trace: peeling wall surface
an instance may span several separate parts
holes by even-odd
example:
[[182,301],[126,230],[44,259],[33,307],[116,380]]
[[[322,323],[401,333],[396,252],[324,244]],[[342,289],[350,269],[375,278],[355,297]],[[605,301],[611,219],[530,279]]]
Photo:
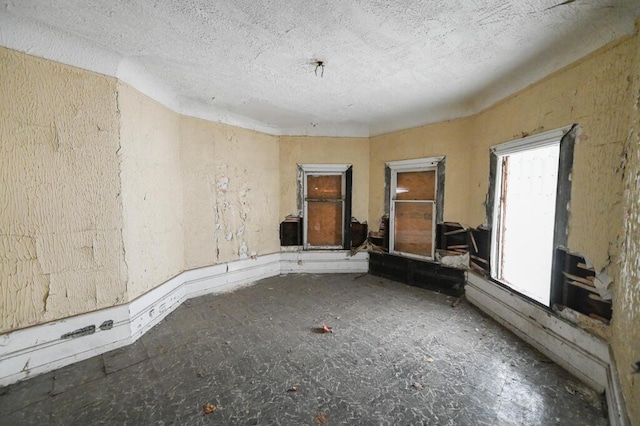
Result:
[[446,159],[444,219],[475,226],[485,222],[485,202],[489,181],[489,146],[578,122],[581,128],[574,155],[568,241],[568,250],[586,253],[598,271],[606,267],[614,278],[613,332],[612,345],[632,422],[640,422],[640,375],[630,375],[630,364],[639,360],[638,345],[640,338],[640,149],[639,145],[640,38],[637,34],[615,42],[472,117],[366,138],[278,137],[179,115],[115,79],[0,48],[0,333],[122,303],[147,292],[183,270],[279,251],[278,224],[285,215],[297,212],[297,163],[353,163],[353,216],[375,228],[384,208],[384,162],[444,155]]
[[369,186],[369,138],[297,137],[280,137],[280,179],[281,183],[280,196],[280,221],[288,214],[297,214],[298,210],[297,201],[298,188],[297,177],[297,164],[304,163],[353,164],[352,197],[352,216],[356,218],[361,222],[368,220]]
[[628,38],[593,54],[472,118],[474,131],[471,168],[471,223],[478,224],[485,220],[484,202],[489,182],[489,146],[522,137],[523,132],[532,134],[576,123],[581,126],[582,131],[576,142],[573,167],[568,240],[569,250],[586,253],[599,271],[619,254],[618,239],[621,228],[622,207],[620,202],[622,194],[622,172],[624,143],[628,135],[629,111],[628,96],[633,40]]
[[0,48],[0,333],[121,303],[127,299],[126,285],[127,273],[124,263],[118,151],[119,145],[115,79]]
[[636,36],[634,41],[635,59],[631,68],[633,85],[628,92],[631,114],[631,125],[625,145],[625,151],[627,162],[624,172],[624,188],[622,209],[624,213],[624,226],[619,273],[615,280],[617,283],[613,307],[614,313],[612,346],[618,368],[627,408],[633,424],[640,424],[640,374],[633,374],[631,366],[640,360],[640,36]]
[[469,119],[446,122],[397,132],[371,138],[370,147],[369,216],[372,222],[372,228],[376,230],[378,221],[384,213],[385,163],[391,161],[439,156],[446,156],[445,174],[444,220],[457,221],[467,223],[469,207],[468,203],[469,197],[468,175],[470,164],[470,158],[469,141],[472,136]]
[[383,212],[384,161],[442,155],[447,155],[444,218],[476,226],[486,221],[485,202],[489,181],[489,147],[531,134],[576,123],[581,125],[582,133],[576,145],[574,158],[569,227],[569,249],[587,253],[598,270],[608,265],[610,258],[618,255],[618,236],[621,229],[622,206],[620,202],[622,193],[623,148],[628,135],[629,112],[627,95],[634,45],[633,39],[626,38],[595,53],[488,109],[477,115],[468,118],[421,127],[371,138],[371,187],[370,216],[379,217]]
[[[632,406],[632,419],[639,419],[639,388],[637,375],[630,375],[630,363],[640,360],[637,343],[640,339],[640,302],[638,250],[640,246],[638,197],[640,190],[638,148],[638,92],[630,90],[632,82],[637,80],[637,54],[640,37],[636,35],[615,42],[476,115],[465,119],[417,128],[371,138],[370,217],[379,217],[383,210],[384,161],[438,155],[447,155],[444,218],[476,226],[486,221],[485,200],[489,182],[489,147],[539,132],[577,123],[581,125],[581,133],[576,143],[573,166],[568,238],[568,249],[585,253],[598,271],[607,266],[609,274],[619,278],[614,283],[613,327],[613,350],[619,365],[627,407]],[[625,244],[621,270],[618,274],[618,263],[623,240]],[[636,131],[630,130],[631,113],[635,118]],[[624,186],[626,158],[629,162]],[[440,146],[430,146],[431,141],[436,141]],[[636,104],[632,107],[630,93]],[[627,190],[623,199],[623,186]]]
[[131,299],[136,298],[182,271],[184,262],[183,205],[180,148],[179,115],[123,83],[118,83],[118,101],[121,129],[121,148],[120,153],[124,224],[123,236],[125,247],[125,258],[129,272],[128,291]]
[[182,116],[180,122],[182,171],[184,194],[185,268],[189,269],[242,258],[279,252],[278,218],[279,204],[279,165],[277,137],[235,127]]

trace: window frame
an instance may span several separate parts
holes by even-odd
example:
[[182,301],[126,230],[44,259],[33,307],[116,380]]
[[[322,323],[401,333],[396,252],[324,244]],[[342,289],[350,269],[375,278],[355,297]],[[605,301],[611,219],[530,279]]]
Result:
[[[569,209],[569,205],[571,197],[571,176],[573,165],[574,146],[580,129],[578,124],[558,128],[496,145],[490,147],[490,168],[489,187],[486,204],[486,221],[491,230],[490,269],[489,278],[495,283],[509,289],[522,297],[548,309],[561,300],[563,287],[562,262],[558,254],[558,250],[567,245]],[[554,221],[549,307],[521,292],[497,278],[497,264],[500,260],[498,242],[499,238],[497,228],[499,211],[501,206],[499,193],[502,189],[502,171],[500,161],[503,156],[559,143],[559,154]]]
[[[385,210],[389,218],[389,253],[411,258],[422,260],[435,260],[436,224],[442,222],[442,214],[444,198],[444,176],[445,156],[436,156],[432,157],[394,161],[385,163],[386,171]],[[422,171],[435,171],[435,175],[434,190],[435,196],[433,200],[416,200],[411,202],[419,202],[432,203],[434,207],[432,218],[432,233],[431,252],[430,256],[419,255],[414,253],[403,252],[395,250],[395,206],[398,201],[395,197],[397,189],[397,174],[405,172],[420,172]],[[400,200],[400,202],[409,202],[405,201]]]
[[[298,202],[299,212],[302,217],[302,232],[303,236],[302,241],[304,250],[337,250],[348,249],[347,242],[350,241],[348,224],[349,226],[351,219],[351,200],[352,164],[340,163],[342,164],[306,164],[298,164],[298,183],[299,191]],[[308,239],[308,206],[309,200],[317,200],[308,198],[307,176],[337,176],[341,176],[341,198],[334,201],[328,200],[325,202],[340,202],[342,206],[342,225],[341,229],[342,245],[330,245],[314,246],[309,244]]]

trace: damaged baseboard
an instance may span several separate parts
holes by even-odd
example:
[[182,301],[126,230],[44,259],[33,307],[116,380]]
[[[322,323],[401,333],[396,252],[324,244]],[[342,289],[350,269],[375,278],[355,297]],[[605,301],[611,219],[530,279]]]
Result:
[[88,313],[0,335],[0,386],[4,386],[84,360],[134,342],[186,300],[200,295],[230,291],[261,279],[280,275],[280,252],[251,259],[247,259],[186,271],[178,275],[127,304]]
[[364,252],[351,256],[348,251],[309,251],[301,252],[277,253],[185,271],[127,304],[75,316],[7,333],[0,336],[0,387],[4,386],[66,366],[132,343],[157,324],[187,299],[207,294],[221,293],[234,290],[265,278],[291,273],[366,273],[368,269],[368,253]]
[[617,368],[613,354],[610,354],[610,364],[607,373],[607,387],[605,393],[608,411],[609,423],[612,426],[628,426],[631,424],[629,420],[618,374]]
[[605,392],[609,421],[612,426],[628,426],[629,421],[614,359],[606,342],[569,323],[537,305],[502,287],[476,274],[467,273],[466,297],[469,301],[568,371],[599,392]]
[[603,392],[608,385],[607,374],[610,363],[609,347],[607,343],[576,327],[547,310],[492,282],[474,273],[468,273],[465,291],[467,300],[476,306],[578,378],[599,392]]
[[[127,304],[113,307],[11,332],[0,336],[0,387],[13,383],[53,370],[78,361],[84,360],[127,344],[132,343],[129,319],[129,308]],[[81,335],[73,332],[92,326],[96,326],[93,333]],[[112,321],[110,330],[102,330],[99,326],[104,323]],[[80,337],[62,338],[65,334],[72,334]]]

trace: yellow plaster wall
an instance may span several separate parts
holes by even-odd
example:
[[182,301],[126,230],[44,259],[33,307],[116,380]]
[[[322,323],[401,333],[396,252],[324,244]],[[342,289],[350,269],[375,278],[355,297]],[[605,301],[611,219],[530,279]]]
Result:
[[634,42],[628,38],[596,52],[498,104],[472,118],[474,134],[471,144],[472,155],[470,181],[471,191],[470,208],[470,221],[475,224],[485,221],[484,203],[489,181],[489,146],[522,137],[523,133],[532,134],[576,123],[580,124],[583,132],[575,147],[572,180],[568,243],[570,250],[586,253],[598,269],[605,267],[611,258],[615,259],[619,252],[618,238],[621,228],[622,165],[624,143],[627,137],[629,117],[628,88]]
[[[640,387],[637,376],[631,375],[631,363],[640,360],[640,305],[639,269],[640,237],[638,230],[638,199],[639,193],[638,132],[639,67],[638,56],[640,37],[636,35],[611,44],[472,118],[475,137],[473,141],[470,184],[472,189],[470,202],[472,223],[484,220],[485,210],[478,207],[486,196],[489,169],[488,148],[492,145],[521,137],[523,132],[534,133],[576,123],[580,124],[583,132],[575,148],[569,223],[568,246],[570,250],[585,253],[593,262],[597,270],[605,268],[614,279],[612,287],[614,293],[612,347],[617,364],[627,407],[633,424],[640,424]],[[626,161],[629,161],[624,185]]]
[[179,115],[127,85],[118,82],[118,103],[120,114],[121,160],[121,172],[123,204],[125,256],[129,273],[128,291],[132,300],[181,272],[184,264],[183,204],[180,153]]
[[640,424],[640,375],[632,373],[631,365],[640,360],[640,37],[636,36],[633,42],[635,53],[631,68],[632,84],[628,93],[629,109],[631,113],[631,118],[628,135],[625,144],[625,151],[627,162],[624,172],[624,187],[622,207],[624,214],[620,268],[615,279],[617,283],[613,307],[615,314],[613,323],[612,344],[625,399],[632,424]]
[[127,299],[126,285],[127,271],[124,263],[118,150],[119,145],[115,79],[0,48],[0,333],[115,305]]
[[[629,342],[640,342],[640,267],[639,260],[640,238],[638,222],[640,216],[639,195],[640,151],[638,147],[640,83],[638,52],[640,40],[637,34],[609,45],[472,117],[422,127],[371,138],[370,207],[369,215],[373,220],[383,213],[384,161],[439,155],[447,155],[444,219],[476,226],[486,221],[485,201],[489,182],[489,146],[575,123],[580,124],[582,131],[575,148],[570,209],[568,244],[570,250],[586,253],[598,270],[605,268],[614,277],[613,352],[618,365],[626,401],[633,422],[640,423],[640,394],[637,375],[631,375],[630,363],[640,360],[640,346]],[[624,186],[626,158],[629,162]]]
[[187,269],[259,255],[279,252],[278,216],[279,208],[279,154],[277,137],[231,126],[183,116],[180,120],[181,153],[184,199],[185,265]]
[[443,217],[445,221],[456,221],[468,224],[469,198],[468,176],[470,165],[470,151],[469,146],[471,135],[470,121],[466,119],[460,119],[401,131],[370,138],[370,145],[369,216],[372,222],[372,228],[377,230],[377,225],[380,218],[384,213],[385,163],[391,161],[446,155],[445,176],[445,189]]
[[352,216],[362,222],[368,220],[369,186],[369,138],[304,137],[296,137],[282,136],[279,143],[280,157],[280,221],[288,214],[297,214],[298,210],[297,203],[297,164],[308,163],[321,163],[353,164],[352,181]]

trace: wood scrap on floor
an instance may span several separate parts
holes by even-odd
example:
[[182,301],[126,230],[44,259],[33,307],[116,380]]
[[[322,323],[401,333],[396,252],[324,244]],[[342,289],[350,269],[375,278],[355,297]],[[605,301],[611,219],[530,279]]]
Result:
[[360,246],[356,248],[351,249],[350,253],[352,256],[359,252],[364,251],[371,251],[379,253],[385,253],[386,251],[381,247],[377,245],[372,243],[369,239],[366,239]]
[[451,305],[451,307],[457,307],[460,302],[461,302],[464,297],[464,294],[457,298]]

